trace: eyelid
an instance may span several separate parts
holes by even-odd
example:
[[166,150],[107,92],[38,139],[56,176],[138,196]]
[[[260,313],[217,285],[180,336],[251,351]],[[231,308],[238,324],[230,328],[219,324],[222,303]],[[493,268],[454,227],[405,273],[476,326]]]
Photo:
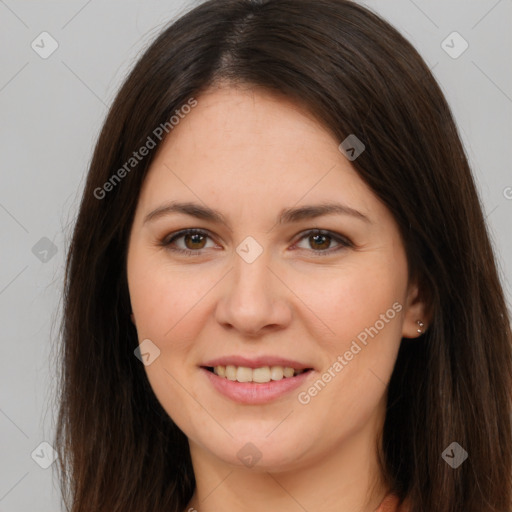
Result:
[[297,235],[297,243],[303,239],[309,236],[316,235],[326,235],[339,244],[338,247],[321,250],[305,249],[299,248],[299,250],[305,250],[310,252],[314,254],[323,255],[330,254],[338,251],[344,248],[352,247],[355,245],[347,237],[335,232],[329,230],[318,228],[312,228],[302,232]]
[[[187,228],[182,230],[177,231],[165,236],[161,241],[160,244],[168,248],[172,242],[187,235],[192,235],[196,234],[200,235],[205,236],[215,242],[215,239],[211,233],[208,230],[199,228]],[[182,251],[186,251],[193,252],[199,254],[203,249],[198,250],[194,251],[186,249],[173,248],[170,250],[175,250],[178,252]]]
[[[298,248],[298,250],[303,250],[316,255],[325,255],[340,251],[340,250],[354,246],[353,242],[345,236],[329,230],[318,228],[312,228],[299,233],[296,237],[294,245],[309,236],[316,235],[324,235],[328,236],[339,244],[337,247],[323,250],[318,250]],[[207,249],[194,250],[177,248],[170,246],[174,241],[187,235],[199,234],[205,236],[215,242],[215,238],[207,229],[197,228],[186,228],[165,236],[158,244],[173,252],[198,255]]]

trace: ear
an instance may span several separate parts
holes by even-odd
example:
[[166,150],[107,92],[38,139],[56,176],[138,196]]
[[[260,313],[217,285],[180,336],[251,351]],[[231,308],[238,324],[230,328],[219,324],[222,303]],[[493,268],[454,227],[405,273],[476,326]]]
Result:
[[402,330],[402,337],[407,338],[417,338],[423,335],[428,328],[431,322],[431,315],[427,307],[426,303],[421,296],[419,287],[417,283],[413,283],[409,287],[406,303],[404,310],[404,318]]

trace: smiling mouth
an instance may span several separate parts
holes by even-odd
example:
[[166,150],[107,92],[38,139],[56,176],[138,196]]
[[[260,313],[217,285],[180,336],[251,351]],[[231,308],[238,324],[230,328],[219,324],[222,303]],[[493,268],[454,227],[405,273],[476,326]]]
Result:
[[275,366],[265,366],[257,368],[252,368],[240,366],[228,365],[226,366],[202,367],[221,378],[232,381],[236,381],[242,383],[259,383],[263,384],[269,382],[292,378],[307,372],[312,371],[312,368],[299,369],[295,369],[291,367]]

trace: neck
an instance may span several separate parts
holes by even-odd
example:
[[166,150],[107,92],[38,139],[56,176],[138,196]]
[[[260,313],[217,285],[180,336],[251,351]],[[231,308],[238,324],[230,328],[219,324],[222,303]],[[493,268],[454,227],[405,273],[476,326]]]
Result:
[[271,509],[283,512],[296,512],[302,510],[321,510],[325,512],[374,512],[388,491],[382,477],[377,456],[377,434],[382,426],[376,421],[372,421],[325,453],[314,454],[302,454],[301,461],[275,467],[261,467],[259,463],[250,468],[227,464],[190,440],[190,448],[196,483],[196,491],[184,512],[212,512],[266,512]]

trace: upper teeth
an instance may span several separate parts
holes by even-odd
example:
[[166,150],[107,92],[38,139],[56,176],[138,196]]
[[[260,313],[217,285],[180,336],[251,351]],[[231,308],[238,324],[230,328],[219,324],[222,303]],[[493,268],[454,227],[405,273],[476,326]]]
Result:
[[267,366],[254,369],[240,366],[226,365],[228,366],[218,366],[214,367],[214,373],[229,380],[241,382],[248,382],[265,383],[291,377],[292,377],[301,373],[305,370],[296,370],[290,367],[274,366]]

